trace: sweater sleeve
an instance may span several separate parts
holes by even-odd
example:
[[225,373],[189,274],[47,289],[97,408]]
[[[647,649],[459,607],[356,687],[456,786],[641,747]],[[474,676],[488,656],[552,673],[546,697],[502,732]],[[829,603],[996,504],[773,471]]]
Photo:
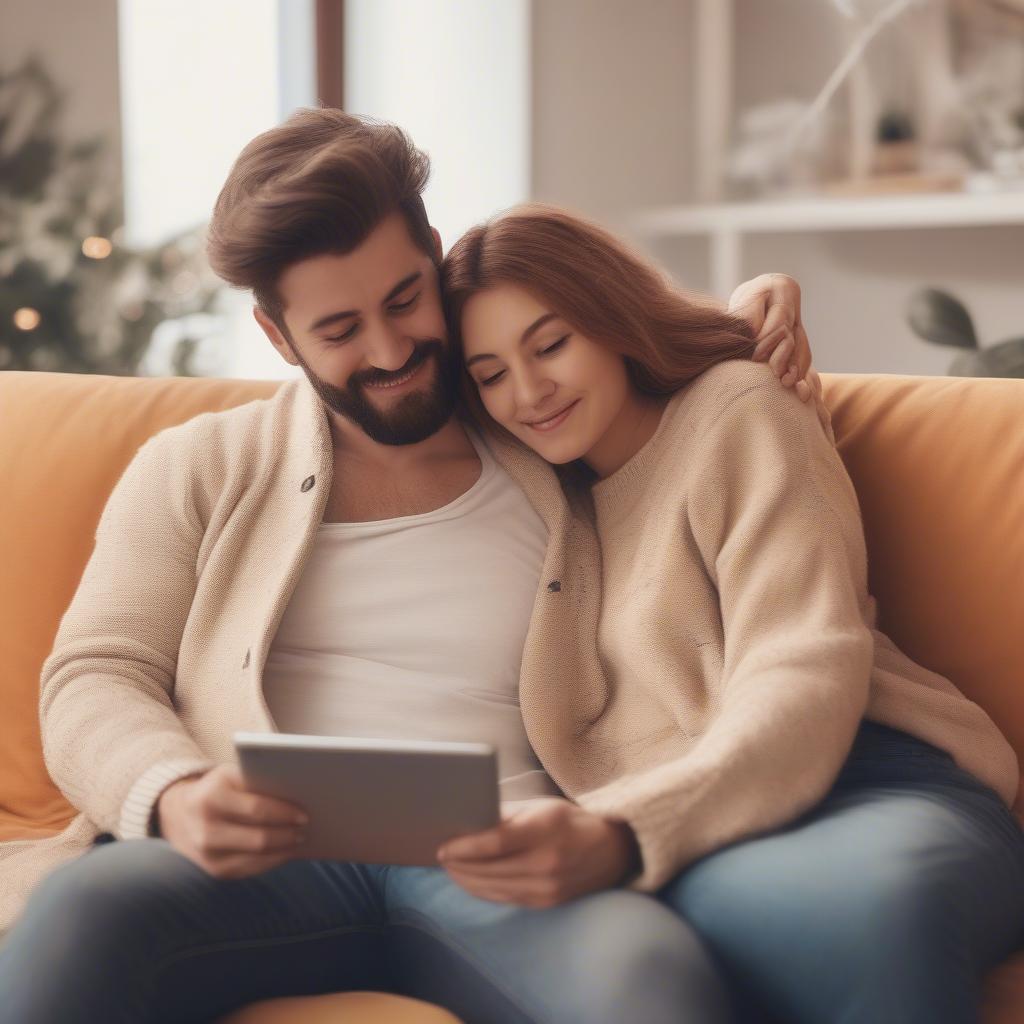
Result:
[[837,777],[867,706],[875,643],[868,623],[867,568],[862,523],[855,491],[837,452],[819,424],[814,409],[767,375],[725,392],[694,445],[686,509],[678,528],[689,530],[718,593],[725,659],[717,693],[712,695],[717,715],[685,756],[641,773],[625,776],[577,798],[580,805],[596,814],[628,822],[638,838],[644,868],[627,886],[638,891],[654,891],[691,862],[730,843],[779,828],[819,803]]
[[70,801],[100,827],[123,839],[151,836],[151,813],[162,791],[174,781],[214,766],[186,731],[172,706],[178,649],[196,588],[196,563],[203,528],[195,509],[186,436],[174,428],[151,437],[138,451],[111,492],[97,526],[94,548],[41,671],[40,720],[44,759],[52,779]]

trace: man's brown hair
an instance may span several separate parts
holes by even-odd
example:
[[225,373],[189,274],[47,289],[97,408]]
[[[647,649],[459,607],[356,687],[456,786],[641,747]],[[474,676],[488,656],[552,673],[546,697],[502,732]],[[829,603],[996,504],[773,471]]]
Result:
[[429,173],[429,160],[396,125],[352,115],[333,108],[304,108],[293,113],[285,122],[251,139],[235,161],[218,196],[208,230],[207,253],[211,268],[231,285],[252,289],[257,304],[290,341],[277,284],[281,275],[292,263],[328,253],[346,254],[358,247],[382,220],[398,210],[404,216],[413,242],[433,258],[434,244],[422,197]]

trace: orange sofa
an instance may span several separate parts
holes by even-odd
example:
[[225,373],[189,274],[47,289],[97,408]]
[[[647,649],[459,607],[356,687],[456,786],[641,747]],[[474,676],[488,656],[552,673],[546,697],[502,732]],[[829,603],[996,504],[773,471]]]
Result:
[[[1024,380],[825,374],[822,378],[839,448],[859,495],[865,521],[871,588],[879,603],[880,625],[910,656],[949,677],[998,722],[1024,762],[1024,646]],[[42,757],[37,712],[39,673],[92,548],[95,525],[114,483],[141,443],[155,432],[209,410],[221,410],[272,394],[279,382],[178,378],[158,379],[0,371],[0,474],[4,495],[0,511],[0,621],[4,659],[0,696],[5,711],[0,746],[0,841],[53,835],[72,819],[74,811],[48,777]],[[382,993],[343,993],[256,1003],[233,1014],[221,1024],[375,1024],[450,1024],[456,1019],[436,1006]],[[1024,950],[991,971],[984,982],[984,1024],[1024,1022]]]

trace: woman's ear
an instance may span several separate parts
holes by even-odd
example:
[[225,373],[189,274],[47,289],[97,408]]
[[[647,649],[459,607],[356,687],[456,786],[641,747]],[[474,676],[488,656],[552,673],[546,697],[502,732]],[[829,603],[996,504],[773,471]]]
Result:
[[436,262],[439,263],[443,261],[443,249],[440,235],[437,229],[432,226],[430,229],[434,244]]

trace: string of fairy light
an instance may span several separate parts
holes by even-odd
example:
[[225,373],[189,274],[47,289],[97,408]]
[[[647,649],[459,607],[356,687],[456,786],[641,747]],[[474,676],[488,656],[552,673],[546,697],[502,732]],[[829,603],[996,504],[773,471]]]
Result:
[[[89,236],[82,241],[81,250],[84,256],[91,259],[99,260],[107,258],[113,250],[112,242],[106,238],[98,236]],[[39,311],[31,307],[25,306],[14,311],[12,319],[15,327],[20,330],[27,332],[32,331],[39,327],[42,319]]]
[[[81,242],[81,252],[86,257],[97,261],[105,259],[110,256],[114,248],[112,240],[101,236],[89,236]],[[39,311],[29,306],[23,306],[14,311],[12,318],[15,327],[24,332],[35,331],[43,321]],[[191,295],[199,285],[199,275],[188,269],[183,269],[176,274],[171,284],[173,291],[180,296]],[[128,304],[121,312],[124,319],[137,320],[144,314],[141,304],[134,302]],[[174,253],[169,251],[162,254],[161,262],[170,269],[181,259]]]

